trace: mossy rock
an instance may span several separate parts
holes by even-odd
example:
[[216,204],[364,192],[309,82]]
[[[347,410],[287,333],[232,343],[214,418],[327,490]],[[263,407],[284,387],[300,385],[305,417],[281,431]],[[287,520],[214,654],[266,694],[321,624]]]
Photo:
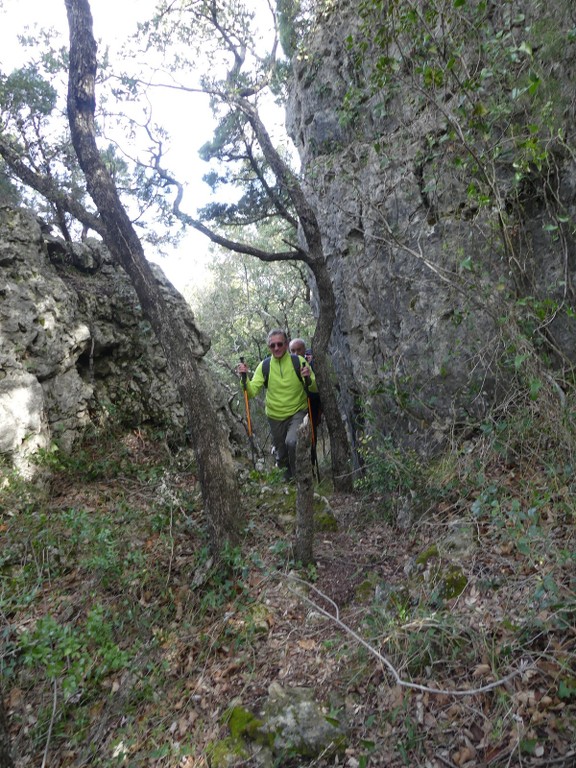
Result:
[[415,564],[421,568],[425,568],[428,564],[430,560],[434,559],[439,557],[439,550],[437,544],[433,544],[418,555],[415,559]]
[[331,511],[324,510],[321,512],[316,512],[314,515],[314,530],[317,532],[334,532],[338,530],[338,524],[336,519]]
[[450,565],[442,575],[441,580],[440,595],[443,600],[451,600],[460,596],[468,584],[468,580],[460,567],[455,565]]
[[432,544],[415,558],[417,573],[413,575],[413,581],[421,587],[425,585],[432,591],[434,600],[448,601],[460,596],[468,584],[468,580],[461,567],[442,558],[437,544]]
[[233,739],[247,738],[255,740],[262,725],[262,720],[258,719],[255,715],[245,708],[241,706],[236,706],[229,710],[224,714]]
[[251,755],[247,747],[241,739],[230,736],[218,741],[209,743],[206,748],[206,752],[211,768],[232,768],[237,765],[243,764],[250,759]]
[[231,760],[240,759],[243,753],[258,753],[262,756],[269,754],[278,757],[288,756],[293,757],[297,756],[309,758],[343,753],[347,746],[346,735],[341,725],[325,713],[325,707],[314,700],[314,693],[311,689],[297,688],[282,689],[278,684],[272,683],[268,698],[259,717],[240,705],[229,708],[224,716],[232,736],[213,745],[209,754],[212,768],[226,768],[235,764]]
[[334,532],[338,530],[338,523],[331,507],[327,499],[319,494],[314,494],[314,527],[316,532]]
[[289,514],[293,517],[295,513],[296,485],[291,484],[273,485],[265,484],[259,488],[260,501],[258,503],[259,508],[264,512],[276,514]]
[[256,633],[265,633],[269,632],[271,612],[263,603],[258,602],[248,607],[248,616],[246,623],[253,628]]
[[310,758],[342,754],[347,746],[347,739],[341,724],[324,713],[322,705],[314,699],[314,692],[310,689],[298,687],[283,689],[279,684],[273,683],[270,687],[269,696],[264,706],[262,732],[270,738],[273,752],[277,755],[289,755]]
[[410,577],[411,586],[419,590],[423,589],[436,591],[441,581],[443,565],[439,550],[437,544],[432,544],[416,556],[414,563],[415,567]]

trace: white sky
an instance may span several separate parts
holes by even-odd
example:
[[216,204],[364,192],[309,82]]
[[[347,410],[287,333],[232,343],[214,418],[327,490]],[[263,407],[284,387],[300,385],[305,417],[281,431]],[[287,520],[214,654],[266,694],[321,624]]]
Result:
[[[171,136],[171,148],[165,155],[166,164],[188,183],[182,209],[194,216],[197,208],[209,202],[209,189],[201,180],[208,167],[197,155],[198,149],[212,136],[211,115],[204,97],[190,97],[189,112],[183,112],[182,99],[164,95],[160,111],[167,117],[166,124]],[[0,0],[0,67],[5,73],[22,62],[16,36],[29,28],[53,27],[62,32],[64,43],[68,42],[68,27],[64,0]],[[110,46],[112,54],[122,46],[127,37],[136,29],[137,22],[151,17],[155,0],[90,0],[96,39]],[[201,283],[206,280],[209,242],[205,237],[193,231],[182,240],[176,251],[166,258],[159,258],[153,253],[147,252],[148,259],[159,262],[169,278],[180,291],[190,282]],[[155,121],[160,122],[158,114]]]

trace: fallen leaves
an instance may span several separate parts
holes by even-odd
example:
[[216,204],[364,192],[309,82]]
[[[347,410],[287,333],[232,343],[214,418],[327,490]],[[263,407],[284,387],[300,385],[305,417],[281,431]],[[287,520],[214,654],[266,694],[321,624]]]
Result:
[[[122,531],[146,561],[145,579],[129,584],[129,595],[146,621],[140,625],[141,638],[127,616],[122,617],[123,642],[141,642],[144,647],[137,669],[105,678],[88,709],[89,733],[96,732],[111,754],[149,754],[153,739],[185,743],[197,752],[193,761],[183,756],[178,766],[198,766],[206,743],[223,735],[222,715],[232,699],[257,708],[271,682],[312,687],[342,713],[349,729],[348,766],[399,768],[408,764],[437,768],[451,764],[460,768],[555,765],[573,758],[576,739],[576,632],[558,606],[567,605],[574,563],[528,562],[509,535],[484,522],[475,531],[482,545],[460,563],[469,582],[463,595],[448,606],[432,602],[429,591],[406,593],[407,600],[387,606],[354,599],[359,580],[406,589],[413,551],[422,551],[439,532],[444,521],[429,520],[404,537],[354,497],[330,500],[340,519],[350,525],[317,541],[317,590],[337,603],[342,620],[384,652],[392,651],[405,676],[420,684],[471,690],[500,679],[527,657],[531,667],[496,690],[462,697],[411,691],[393,681],[386,668],[326,619],[311,621],[315,610],[271,576],[278,564],[269,542],[279,537],[277,515],[262,516],[245,545],[266,560],[261,568],[251,568],[244,577],[243,592],[235,592],[212,611],[199,611],[198,603],[212,587],[209,583],[211,562],[202,566],[188,535],[169,539],[147,526],[145,495],[140,496],[142,531]],[[13,629],[45,612],[75,617],[74,606],[94,599],[115,601],[121,598],[86,576],[81,564],[73,563],[64,575],[42,583],[42,599],[23,607],[13,619]],[[34,679],[26,689],[19,681],[5,692],[18,747],[25,751],[36,713],[46,706],[46,690]],[[70,498],[58,497],[58,503],[99,511],[114,495],[114,486],[101,487],[69,488]],[[64,746],[52,765],[72,765],[78,758]],[[150,517],[158,516],[157,502],[150,492]],[[563,547],[569,552],[573,534],[565,529]],[[546,519],[559,522],[551,512]]]

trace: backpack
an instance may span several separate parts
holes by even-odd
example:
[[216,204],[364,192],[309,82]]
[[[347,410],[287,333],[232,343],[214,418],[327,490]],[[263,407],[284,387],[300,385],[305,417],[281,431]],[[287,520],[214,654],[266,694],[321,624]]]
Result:
[[[318,393],[311,393],[307,392],[308,399],[309,399],[312,412],[312,418],[315,429],[319,425],[321,418],[322,411],[320,398]],[[268,385],[271,358],[268,356],[262,361],[262,370],[264,378],[264,385],[267,389]],[[300,381],[304,384],[300,370],[300,357],[295,354],[290,354],[295,371]]]

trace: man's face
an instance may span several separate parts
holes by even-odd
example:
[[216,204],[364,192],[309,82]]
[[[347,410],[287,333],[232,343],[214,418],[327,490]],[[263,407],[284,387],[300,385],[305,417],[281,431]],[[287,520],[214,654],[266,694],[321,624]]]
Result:
[[276,358],[281,358],[285,354],[286,350],[286,341],[284,337],[280,335],[275,335],[277,336],[272,336],[269,342],[269,347],[272,355]]
[[305,356],[305,353],[306,349],[304,344],[297,344],[291,343],[290,348],[291,353],[299,355],[303,357]]

